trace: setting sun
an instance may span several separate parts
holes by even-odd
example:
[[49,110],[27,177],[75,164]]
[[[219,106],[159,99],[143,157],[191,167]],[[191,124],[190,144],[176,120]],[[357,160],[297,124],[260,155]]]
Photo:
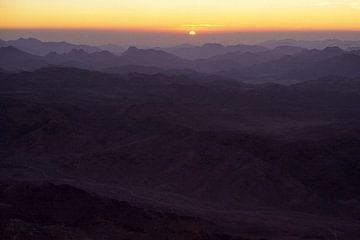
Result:
[[190,30],[188,34],[191,36],[193,36],[197,35],[196,31],[192,30],[191,31]]

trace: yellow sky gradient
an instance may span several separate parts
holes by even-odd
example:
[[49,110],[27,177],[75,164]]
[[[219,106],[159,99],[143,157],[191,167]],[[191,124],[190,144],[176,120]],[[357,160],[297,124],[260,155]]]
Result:
[[195,30],[199,32],[268,31],[293,31],[312,30],[317,31],[321,30],[360,31],[360,0],[299,0],[295,1],[275,0],[253,0],[249,1],[235,0],[122,0],[0,0],[0,28],[7,29],[38,29],[42,28],[49,29],[67,29],[71,28],[146,31],[184,31]]

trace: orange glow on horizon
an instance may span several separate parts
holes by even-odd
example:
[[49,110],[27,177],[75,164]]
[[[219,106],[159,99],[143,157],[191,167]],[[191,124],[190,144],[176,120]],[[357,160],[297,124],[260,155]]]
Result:
[[125,0],[121,1],[111,0],[65,0],[59,1],[37,0],[1,0],[0,5],[0,29],[64,29],[120,31],[160,32],[177,33],[187,33],[192,30],[203,34],[232,32],[301,31],[360,31],[360,0],[330,0],[322,1],[300,0],[296,1],[274,0],[255,0],[251,1],[233,0],[199,0],[195,2],[191,0],[155,0],[151,1],[145,0]]

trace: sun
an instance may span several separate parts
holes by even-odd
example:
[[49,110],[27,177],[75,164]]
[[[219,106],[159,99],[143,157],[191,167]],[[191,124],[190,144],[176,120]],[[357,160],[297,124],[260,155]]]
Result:
[[191,36],[193,36],[197,35],[196,31],[192,30],[191,31],[190,30],[188,34]]

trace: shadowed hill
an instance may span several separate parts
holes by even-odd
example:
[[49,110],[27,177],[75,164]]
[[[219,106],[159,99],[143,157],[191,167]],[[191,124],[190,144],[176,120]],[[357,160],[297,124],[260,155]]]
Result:
[[140,239],[201,239],[205,240],[240,239],[223,234],[217,230],[217,226],[197,218],[179,216],[173,213],[161,212],[139,207],[134,207],[125,202],[102,198],[98,196],[67,185],[56,185],[47,183],[15,182],[0,182],[0,238],[6,240],[11,239],[15,236],[24,240],[41,239],[102,239],[106,238],[113,239],[129,239],[133,240]]
[[340,75],[348,77],[356,77],[360,76],[359,60],[360,58],[355,52],[351,53],[347,52],[336,47],[332,47],[321,50],[305,50],[295,55],[281,57],[281,58],[251,66],[247,68],[220,73],[223,75],[252,82],[268,82],[270,81],[286,83],[297,82],[323,77],[329,75]]
[[42,58],[38,56],[27,53],[16,48],[11,46],[7,47],[1,47],[0,50],[0,65],[4,70],[8,70],[12,71],[17,70],[32,70],[37,69],[43,67],[47,65],[47,62]]
[[[360,193],[359,165],[360,153],[359,125],[360,111],[358,107],[360,100],[357,78],[329,77],[288,86],[274,84],[250,85],[213,76],[206,81],[180,76],[133,74],[117,75],[71,68],[51,67],[35,71],[14,74],[0,73],[0,178],[5,179],[43,180],[65,182],[94,191],[153,205],[172,208],[215,219],[217,223],[236,224],[235,232],[250,239],[257,239],[270,235],[269,239],[285,239],[296,234],[296,239],[303,239],[306,235],[327,237],[328,232],[318,231],[323,225],[336,226],[337,232],[343,239],[357,239]],[[67,206],[61,202],[55,202],[65,215],[44,212],[44,222],[63,217],[77,220],[83,211],[102,216],[116,210],[103,199],[94,198],[85,193],[51,186],[40,190],[47,196],[60,191],[76,204],[80,198],[89,203],[79,207],[79,213],[70,214],[73,206]],[[114,229],[130,233],[121,227],[124,221],[114,216],[103,227],[95,228],[103,235],[106,228],[111,234]],[[140,219],[144,219],[144,232],[161,237],[164,231],[150,230],[153,225],[150,215],[139,209]],[[93,225],[93,218],[88,221],[82,219],[72,225],[81,232]],[[38,221],[43,220],[25,205],[26,213],[20,217],[33,216]],[[132,227],[133,208],[125,209]],[[171,219],[159,217],[158,221],[168,221],[172,223]],[[323,223],[322,217],[331,218],[328,223]],[[32,226],[17,222],[18,226]],[[28,195],[20,195],[22,199],[27,199]],[[162,230],[161,223],[154,221]],[[121,223],[117,228],[111,226]]]
[[176,55],[182,58],[192,60],[198,59],[209,58],[214,56],[228,53],[233,52],[241,51],[242,52],[253,52],[251,53],[266,51],[267,49],[263,47],[254,45],[240,45],[242,44],[231,46],[224,46],[220,44],[208,43],[201,46],[192,46],[187,45],[179,46],[171,48],[161,48],[159,49]]
[[120,56],[131,64],[135,64],[140,65],[157,67],[168,68],[182,68],[186,67],[187,61],[177,57],[177,56],[167,53],[163,51],[150,49],[139,49],[135,47],[130,47],[129,49],[124,52],[124,53]]

